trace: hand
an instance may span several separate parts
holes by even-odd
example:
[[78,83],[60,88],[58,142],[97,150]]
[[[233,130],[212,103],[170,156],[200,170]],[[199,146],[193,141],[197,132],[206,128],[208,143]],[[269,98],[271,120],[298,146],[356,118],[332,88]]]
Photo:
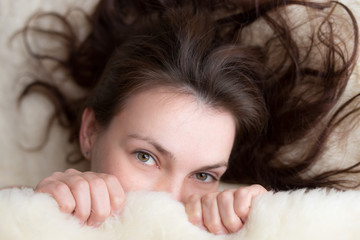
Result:
[[190,222],[215,234],[220,234],[233,233],[239,231],[247,220],[253,199],[260,194],[267,192],[266,189],[259,185],[252,185],[252,186],[236,189],[231,189],[221,192],[209,193],[202,196],[192,195],[185,204],[185,208]]
[[37,186],[35,190],[37,192],[48,193],[52,195],[59,205],[61,211],[67,213],[71,213],[80,220],[82,224],[86,223],[91,226],[97,227],[110,215],[119,213],[123,206],[125,199],[125,195],[121,185],[116,177],[111,175],[91,172],[85,172],[83,173],[73,169],[69,169],[64,172],[57,172],[42,180]]

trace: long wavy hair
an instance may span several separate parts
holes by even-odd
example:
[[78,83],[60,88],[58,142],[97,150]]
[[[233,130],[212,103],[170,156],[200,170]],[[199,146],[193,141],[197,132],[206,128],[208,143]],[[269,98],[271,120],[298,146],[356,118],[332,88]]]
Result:
[[[320,157],[325,148],[330,133],[346,119],[356,115],[358,109],[353,104],[358,98],[358,94],[339,107],[335,107],[343,93],[356,62],[358,42],[358,27],[355,17],[346,6],[338,2],[321,2],[280,0],[247,1],[239,0],[214,1],[140,0],[101,0],[90,17],[84,13],[89,31],[84,40],[78,36],[79,26],[66,15],[62,16],[56,13],[40,13],[32,17],[22,32],[28,51],[32,57],[42,62],[52,62],[53,71],[61,70],[83,93],[76,97],[72,96],[58,84],[50,79],[37,78],[23,90],[20,99],[33,92],[39,92],[49,97],[56,107],[55,115],[70,132],[70,140],[76,144],[80,125],[80,115],[85,106],[94,109],[96,119],[104,128],[124,106],[127,98],[136,92],[156,86],[167,86],[197,97],[212,107],[225,109],[233,114],[237,122],[237,136],[229,162],[229,167],[222,179],[229,182],[257,183],[279,190],[284,190],[305,187],[356,187],[337,175],[358,173],[358,163],[347,168],[324,172],[312,177],[305,177],[306,173]],[[61,51],[43,51],[34,48],[30,40],[33,35],[51,39],[60,45]],[[56,30],[39,26],[35,23],[45,18],[51,18],[61,27]],[[287,154],[284,150],[299,143],[304,142],[299,154]],[[292,18],[299,9],[307,14],[298,19]],[[345,29],[352,34],[344,35]],[[346,23],[347,28],[339,27]]]

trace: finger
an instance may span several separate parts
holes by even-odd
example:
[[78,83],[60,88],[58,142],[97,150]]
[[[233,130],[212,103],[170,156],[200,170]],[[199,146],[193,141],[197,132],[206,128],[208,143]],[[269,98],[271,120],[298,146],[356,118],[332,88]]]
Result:
[[63,182],[67,185],[68,185],[75,200],[76,206],[73,215],[80,220],[81,224],[82,223],[86,222],[90,215],[91,207],[91,201],[89,184],[83,177],[79,176],[73,176],[67,179],[63,179]]
[[253,186],[242,188],[241,188],[235,191],[234,196],[234,208],[236,213],[242,220],[244,222],[247,220],[250,210],[253,199],[253,198],[266,191],[262,186],[258,185],[251,185]]
[[204,195],[201,199],[204,225],[208,230],[210,232],[216,234],[225,234],[227,233],[227,229],[223,226],[219,213],[218,207],[217,200],[216,198],[218,193],[211,193]]
[[108,193],[109,193],[111,212],[113,214],[120,214],[125,202],[125,194],[123,189],[119,181],[115,176],[106,174],[100,174],[99,176],[103,179],[107,187]]
[[54,199],[55,199],[59,206],[60,210],[61,211],[65,213],[71,213],[74,211],[76,204],[75,200],[68,186],[62,182],[48,178],[46,178],[39,183],[35,189],[36,192],[45,193],[51,194]]
[[79,176],[82,175],[82,172],[79,171],[75,169],[71,168],[67,169],[64,173],[64,174],[61,175],[62,177],[65,173],[65,175],[75,176],[75,175]]
[[200,196],[198,195],[192,195],[187,201],[185,205],[185,210],[188,216],[189,221],[193,224],[203,229],[206,229],[203,222],[202,210]]
[[234,204],[234,191],[236,190],[227,190],[222,192],[217,195],[217,201],[220,215],[222,223],[225,227],[229,233],[233,233],[239,231],[243,225],[243,224],[239,216],[235,213]]
[[107,186],[104,180],[95,174],[91,173],[86,173],[88,174],[84,174],[84,178],[88,181],[90,190],[91,206],[91,210],[89,218],[87,220],[87,224],[91,226],[97,227],[103,222],[104,222],[107,217],[109,217],[111,209],[110,202],[109,192],[108,191]]

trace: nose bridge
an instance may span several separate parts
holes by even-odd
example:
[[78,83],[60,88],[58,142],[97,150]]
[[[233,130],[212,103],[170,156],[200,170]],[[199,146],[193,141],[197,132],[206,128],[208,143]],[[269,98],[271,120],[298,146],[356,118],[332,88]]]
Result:
[[177,176],[169,176],[159,179],[159,181],[155,190],[158,191],[162,191],[167,192],[171,194],[175,200],[180,201],[181,201],[182,197],[182,191],[184,183],[183,179],[181,177]]

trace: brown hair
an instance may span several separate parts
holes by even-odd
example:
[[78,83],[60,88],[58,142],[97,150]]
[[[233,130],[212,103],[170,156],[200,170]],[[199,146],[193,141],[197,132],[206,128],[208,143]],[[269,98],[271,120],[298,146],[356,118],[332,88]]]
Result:
[[[348,109],[356,97],[341,106],[335,113],[330,113],[344,91],[356,60],[358,40],[358,30],[355,18],[347,7],[339,3],[319,3],[304,1],[256,1],[256,5],[249,1],[204,1],[149,0],[145,1],[101,0],[89,20],[91,31],[84,41],[78,41],[76,30],[65,17],[54,14],[49,14],[63,24],[63,30],[58,32],[27,25],[23,32],[25,37],[31,34],[44,34],[60,39],[67,54],[65,57],[35,53],[31,48],[31,44],[27,44],[30,54],[37,59],[54,61],[66,72],[74,83],[87,92],[86,96],[71,100],[57,85],[45,80],[37,79],[24,90],[21,98],[30,92],[42,89],[50,96],[56,96],[57,114],[65,118],[73,141],[79,132],[79,114],[85,106],[93,108],[98,122],[105,127],[116,113],[120,111],[129,96],[138,91],[156,86],[167,86],[196,96],[214,108],[222,108],[231,112],[237,120],[237,137],[227,171],[222,180],[250,183],[254,182],[277,189],[290,189],[302,187],[341,186],[342,180],[330,180],[331,176],[346,172],[353,172],[357,164],[346,169],[327,172],[311,178],[306,178],[302,176],[317,160],[322,152],[329,134],[342,120],[345,115],[357,113],[357,109]],[[344,9],[352,26],[353,40],[341,38],[333,19],[339,20],[334,12],[339,6]],[[305,138],[310,134],[316,138],[314,146],[306,148],[306,153],[291,158],[281,150]],[[313,13],[304,23],[296,25],[287,16],[287,7],[293,5]],[[268,38],[264,30],[264,43],[254,44],[250,34],[260,35],[256,26],[266,25],[272,31]],[[295,35],[297,27],[310,23],[317,24],[308,26],[309,34],[300,41]],[[50,16],[41,14],[34,17],[37,19]],[[326,120],[327,124],[324,128],[319,123]]]

